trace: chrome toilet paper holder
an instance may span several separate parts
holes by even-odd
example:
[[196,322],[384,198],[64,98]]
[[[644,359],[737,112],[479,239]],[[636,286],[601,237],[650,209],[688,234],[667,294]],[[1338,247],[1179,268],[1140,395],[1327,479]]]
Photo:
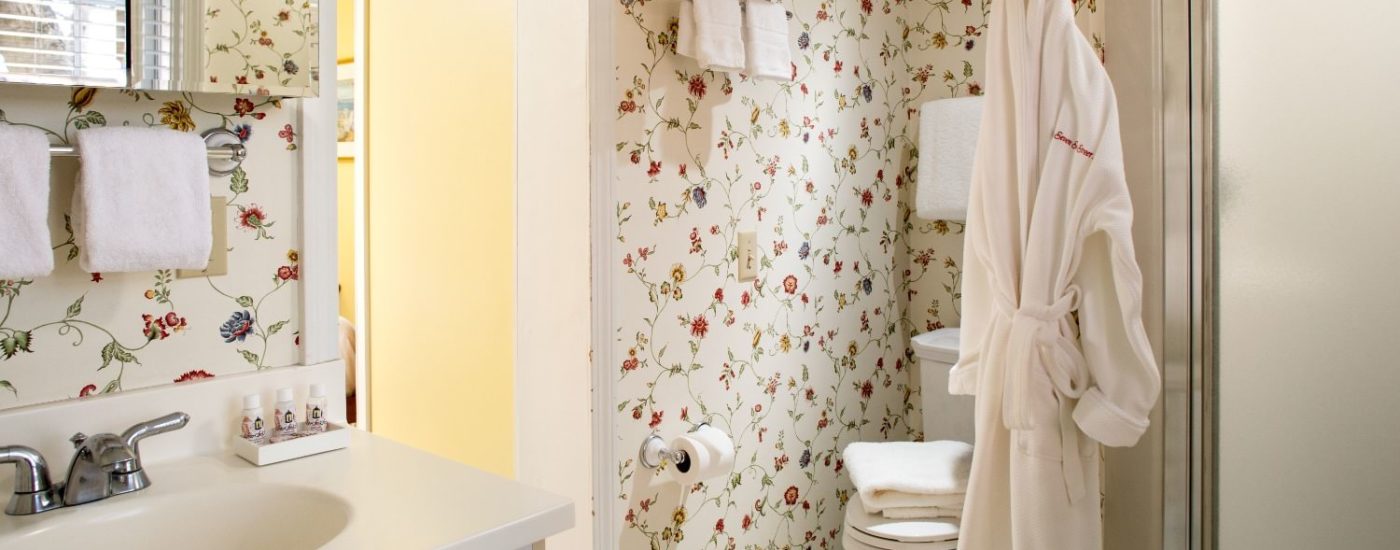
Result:
[[[679,449],[671,449],[667,442],[657,434],[653,432],[644,439],[639,449],[638,458],[639,464],[648,469],[655,469],[660,467],[666,460],[676,465],[678,471],[685,472],[689,470],[691,462],[687,452]],[[693,433],[709,424],[703,422],[693,427],[688,433]]]

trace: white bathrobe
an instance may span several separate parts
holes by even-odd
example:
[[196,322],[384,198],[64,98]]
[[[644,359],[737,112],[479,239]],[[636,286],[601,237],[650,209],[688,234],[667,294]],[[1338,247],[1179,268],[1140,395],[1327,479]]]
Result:
[[1132,446],[1148,426],[1148,415],[1159,394],[1160,378],[1141,320],[1141,274],[1135,261],[1131,236],[1132,211],[1124,171],[1114,91],[1098,57],[1076,27],[1070,2],[1063,0],[1006,0],[992,4],[986,76],[987,97],[973,176],[966,233],[961,358],[949,377],[951,393],[976,395],[976,442],[959,544],[960,550],[1097,550],[1102,547],[1099,487],[1099,445]]

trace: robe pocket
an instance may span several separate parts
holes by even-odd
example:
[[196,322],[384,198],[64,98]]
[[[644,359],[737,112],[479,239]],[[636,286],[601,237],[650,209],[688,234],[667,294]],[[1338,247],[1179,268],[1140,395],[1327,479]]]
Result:
[[[1032,407],[1037,428],[1032,430],[1017,430],[1013,431],[1018,451],[1024,456],[1043,460],[1062,461],[1061,427],[1060,416],[1060,396],[1051,391],[1049,398],[1041,399]],[[1080,456],[1086,458],[1091,456],[1097,448],[1096,441],[1080,431],[1077,435]],[[1072,410],[1077,400],[1069,400],[1067,406]],[[1071,422],[1066,428],[1078,431],[1078,427]]]

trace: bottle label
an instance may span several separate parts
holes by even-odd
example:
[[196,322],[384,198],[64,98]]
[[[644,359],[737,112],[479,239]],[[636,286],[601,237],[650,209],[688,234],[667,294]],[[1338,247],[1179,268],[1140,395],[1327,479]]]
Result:
[[326,420],[324,416],[323,409],[318,405],[307,405],[306,422],[308,426],[319,431],[324,429],[326,425]]
[[292,435],[296,433],[297,429],[297,423],[295,414],[291,408],[283,409],[279,408],[276,412],[277,424],[277,429],[280,435]]
[[242,419],[241,426],[242,436],[246,439],[253,441],[257,441],[263,439],[266,435],[266,429],[263,418],[259,415],[249,415],[245,414]]

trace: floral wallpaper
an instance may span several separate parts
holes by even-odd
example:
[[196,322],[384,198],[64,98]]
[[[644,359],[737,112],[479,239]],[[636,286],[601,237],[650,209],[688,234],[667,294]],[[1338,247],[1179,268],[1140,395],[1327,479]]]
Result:
[[319,35],[314,4],[307,0],[210,0],[204,4],[204,72],[208,82],[199,89],[265,96],[276,93],[302,94],[314,80]]
[[[981,94],[982,39],[987,29],[988,0],[783,0],[789,11],[794,58],[791,80],[775,82],[704,70],[674,50],[678,2],[666,0],[616,0],[617,98],[614,243],[615,372],[618,529],[622,548],[838,548],[844,505],[853,496],[840,451],[850,441],[921,439],[921,411],[910,336],[959,323],[962,221],[918,219],[913,206],[919,106],[934,99]],[[674,490],[663,486],[637,487],[636,446],[652,431],[669,440],[706,421],[733,436],[737,463],[729,475]],[[738,233],[756,232],[760,267],[756,281],[738,280]],[[1096,0],[1073,0],[1086,23],[1098,10]]]
[[191,133],[222,127],[234,131],[249,148],[249,159],[230,177],[210,177],[211,194],[222,198],[228,213],[229,275],[178,279],[172,270],[141,273],[86,273],[79,269],[69,210],[78,160],[54,158],[50,218],[56,268],[50,277],[0,281],[0,409],[298,363],[299,198],[299,158],[296,102],[267,97],[136,92],[108,89],[0,85],[0,123],[36,127],[48,133],[55,144],[71,144],[76,133],[90,127],[122,125],[164,127]]

